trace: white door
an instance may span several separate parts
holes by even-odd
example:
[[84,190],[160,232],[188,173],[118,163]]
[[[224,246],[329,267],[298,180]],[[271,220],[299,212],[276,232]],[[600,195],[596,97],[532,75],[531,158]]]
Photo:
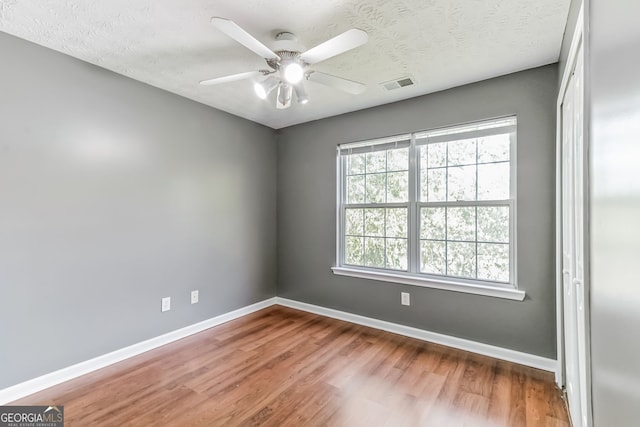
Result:
[[575,67],[567,85],[562,104],[562,257],[565,380],[571,418],[574,426],[586,426],[588,422],[587,364],[585,298],[584,282],[585,278],[584,248],[585,224],[584,213],[585,201],[584,197],[585,157],[583,130],[584,121],[583,112],[583,56],[581,46],[576,56]]

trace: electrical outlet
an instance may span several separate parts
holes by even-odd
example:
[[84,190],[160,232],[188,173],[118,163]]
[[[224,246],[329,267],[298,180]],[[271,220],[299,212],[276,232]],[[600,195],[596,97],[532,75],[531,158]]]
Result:
[[198,303],[199,299],[199,292],[198,290],[195,290],[191,291],[191,304],[195,304]]
[[169,311],[171,308],[171,298],[169,297],[164,297],[166,298],[162,298],[162,302],[161,309],[162,312]]
[[406,306],[410,306],[410,294],[406,292],[401,292],[401,304]]

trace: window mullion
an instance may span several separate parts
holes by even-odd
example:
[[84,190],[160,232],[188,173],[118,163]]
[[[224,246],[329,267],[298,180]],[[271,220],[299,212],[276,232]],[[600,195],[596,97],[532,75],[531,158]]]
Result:
[[449,184],[448,180],[449,176],[449,158],[448,154],[449,148],[449,143],[447,142],[445,146],[445,199],[446,203],[444,207],[445,207],[445,218],[444,229],[445,239],[444,243],[445,247],[445,255],[444,259],[445,263],[445,275],[448,275],[449,271],[448,252],[449,247],[448,240],[448,231],[449,199],[449,194],[448,190]]
[[409,201],[408,224],[408,271],[414,273],[419,272],[419,241],[418,237],[419,223],[419,215],[417,207],[417,201],[419,166],[419,160],[417,154],[417,150],[415,142],[415,134],[411,135],[409,150]]
[[[474,226],[475,230],[474,231],[474,243],[475,249],[474,253],[475,259],[475,278],[478,278],[478,210],[477,205],[474,208],[475,217]],[[475,189],[475,201],[479,200],[478,199],[478,179],[479,175],[478,171],[479,155],[479,142],[477,138],[475,140]]]

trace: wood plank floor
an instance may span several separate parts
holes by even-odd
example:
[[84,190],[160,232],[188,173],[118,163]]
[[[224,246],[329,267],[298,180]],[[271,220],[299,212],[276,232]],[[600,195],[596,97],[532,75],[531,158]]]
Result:
[[64,404],[66,426],[344,426],[570,426],[563,401],[550,373],[373,329],[278,306],[273,306],[19,400],[13,404]]

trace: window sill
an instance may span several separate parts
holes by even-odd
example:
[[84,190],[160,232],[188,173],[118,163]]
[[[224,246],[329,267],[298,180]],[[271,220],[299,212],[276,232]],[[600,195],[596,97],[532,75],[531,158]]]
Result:
[[521,290],[510,288],[503,288],[477,284],[469,284],[451,281],[442,281],[418,277],[400,273],[395,273],[374,271],[355,268],[341,267],[331,267],[334,274],[359,278],[411,285],[480,295],[499,298],[521,301],[525,299],[525,292]]

